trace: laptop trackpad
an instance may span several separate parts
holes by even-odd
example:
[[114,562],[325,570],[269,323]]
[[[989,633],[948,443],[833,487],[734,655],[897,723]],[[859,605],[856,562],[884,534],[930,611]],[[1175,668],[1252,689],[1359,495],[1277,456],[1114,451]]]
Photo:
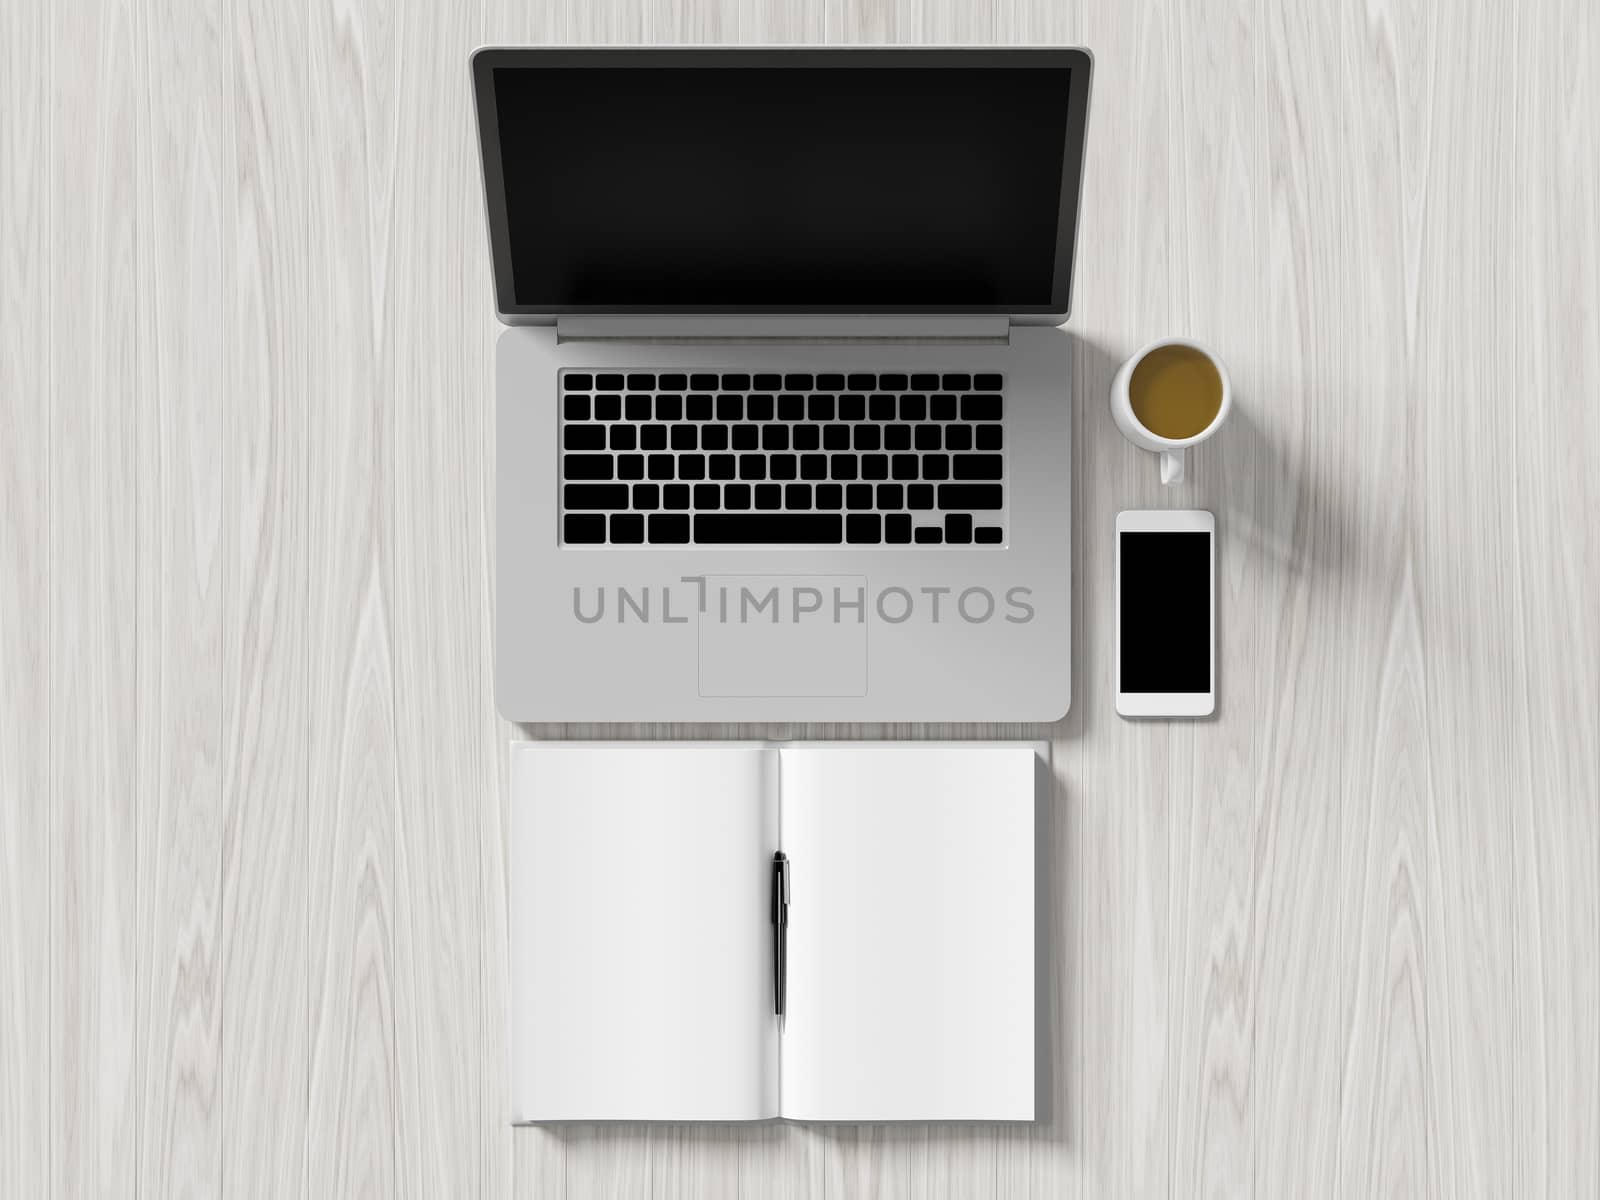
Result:
[[867,577],[848,575],[775,575],[753,576],[706,576],[699,622],[699,693],[705,697],[839,697],[867,695]]

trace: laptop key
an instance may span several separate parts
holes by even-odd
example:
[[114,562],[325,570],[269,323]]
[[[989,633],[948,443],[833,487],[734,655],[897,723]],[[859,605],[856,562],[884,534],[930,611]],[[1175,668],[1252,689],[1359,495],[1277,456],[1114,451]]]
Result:
[[805,454],[800,457],[800,478],[810,481],[823,480],[827,478],[828,468],[828,456],[821,454]]
[[662,513],[650,515],[648,523],[649,541],[653,544],[687,544],[690,539],[690,517],[685,513]]
[[776,511],[782,508],[782,492],[781,485],[774,483],[765,483],[754,486],[754,498],[755,508],[759,510]]
[[612,450],[629,451],[635,450],[637,443],[637,427],[624,424],[618,424],[610,427],[610,445]]
[[914,532],[914,542],[919,545],[932,544],[941,544],[943,540],[943,532],[940,527],[918,527]]
[[935,374],[911,374],[910,385],[914,390],[925,392],[936,390],[940,387],[939,376]]
[[606,430],[604,426],[596,424],[574,424],[565,426],[563,433],[563,447],[569,451],[605,450],[606,446]]
[[791,422],[801,421],[805,419],[806,409],[806,398],[802,395],[790,392],[778,395],[777,414],[779,420]]
[[744,456],[739,461],[739,477],[743,480],[762,480],[766,478],[766,459],[757,455]]
[[775,454],[768,457],[768,465],[769,477],[774,480],[784,481],[793,480],[797,477],[797,458],[792,454]]
[[645,456],[641,454],[622,454],[617,457],[617,479],[634,481],[643,479],[645,470]]
[[836,392],[845,389],[845,378],[843,374],[818,374],[816,378],[816,389],[823,391],[832,391]]
[[792,431],[792,442],[794,450],[809,451],[818,449],[821,439],[819,426],[807,424],[795,426]]
[[921,462],[922,478],[934,482],[940,482],[949,478],[949,456],[942,454],[930,454],[923,455]]
[[952,465],[952,477],[957,480],[997,480],[1003,477],[1003,457],[997,454],[966,454],[953,456]]
[[604,421],[613,421],[621,419],[621,396],[615,393],[604,393],[595,395],[594,404],[594,419]]
[[635,394],[631,393],[626,396],[624,404],[624,412],[629,421],[646,421],[650,419],[652,414],[652,398],[647,394]]
[[674,483],[663,486],[663,507],[672,510],[687,510],[690,506],[691,493],[688,484]]
[[876,450],[880,448],[881,442],[881,430],[879,426],[863,424],[854,427],[854,442],[856,450]]
[[616,513],[610,517],[610,539],[613,544],[642,544],[644,536],[644,517],[636,513]]
[[873,374],[853,373],[848,376],[847,385],[851,391],[871,391],[877,387],[877,377]]
[[923,451],[939,450],[941,441],[941,427],[933,424],[923,424],[917,426],[914,431],[913,443],[916,449]]
[[563,412],[566,421],[587,421],[590,414],[590,397],[586,394],[569,394],[564,397]]
[[788,450],[789,438],[788,427],[783,425],[767,425],[762,430],[762,448],[771,451]]
[[921,394],[913,393],[901,395],[900,404],[900,420],[905,421],[916,422],[924,419],[927,411],[927,397]]
[[909,481],[918,479],[918,456],[911,454],[895,454],[891,460],[891,477],[898,481]]
[[661,391],[686,391],[689,385],[688,375],[680,373],[668,373],[659,376],[658,386]]
[[760,373],[753,376],[752,385],[757,391],[775,392],[782,388],[782,377],[775,373]]
[[896,483],[884,483],[877,485],[876,494],[877,507],[881,510],[897,510],[902,508],[904,503],[904,494],[903,485]]
[[1002,375],[995,373],[974,374],[974,388],[979,391],[995,392],[1001,390],[1003,383]]
[[858,477],[858,460],[850,455],[833,455],[830,461],[830,471],[832,479],[842,481],[852,481]]
[[737,473],[737,458],[730,454],[713,454],[708,457],[708,475],[711,480],[731,480],[735,478]]
[[699,454],[683,454],[678,456],[677,465],[678,469],[677,473],[679,480],[696,481],[704,479],[706,472],[706,461],[704,456]]
[[654,510],[660,506],[660,490],[659,485],[652,483],[637,483],[632,486],[632,508],[639,510]]
[[784,387],[791,391],[808,391],[812,389],[814,381],[811,374],[789,374],[785,376]]
[[1001,419],[1001,396],[997,393],[975,393],[962,396],[960,403],[960,418],[965,421],[997,421]]
[[658,421],[678,421],[682,419],[683,409],[683,397],[678,394],[660,394],[656,397],[655,408],[655,416]]
[[907,508],[918,511],[930,511],[934,506],[934,491],[932,485],[925,483],[910,484],[906,490],[906,498]]
[[1002,449],[1002,426],[998,424],[988,424],[975,427],[975,448],[982,451],[998,451]]
[[942,510],[989,511],[1000,510],[1003,506],[1003,488],[998,484],[948,483],[937,486],[938,504]]
[[603,391],[621,391],[624,387],[624,376],[620,373],[604,373],[596,376],[595,381],[597,389]]
[[787,510],[793,511],[810,509],[812,505],[812,489],[809,483],[790,483],[785,486],[784,493],[784,505]]
[[896,396],[880,393],[871,395],[868,404],[868,411],[871,420],[879,422],[888,422],[894,420],[897,412]]
[[687,420],[698,422],[711,421],[713,414],[713,397],[707,393],[691,393],[685,397],[685,416]]
[[606,518],[604,514],[568,514],[563,519],[563,541],[569,544],[604,544],[606,537]]
[[667,430],[665,426],[656,424],[640,426],[639,441],[640,449],[650,451],[667,449]]
[[911,518],[907,513],[888,513],[884,518],[884,541],[891,544],[910,544],[912,529]]
[[736,422],[743,419],[744,399],[741,395],[720,394],[716,400],[716,420],[727,422]]
[[818,509],[837,510],[843,506],[843,486],[836,483],[822,483],[815,486],[814,493],[815,505]]
[[647,471],[649,479],[657,481],[672,480],[675,476],[675,461],[673,456],[669,454],[653,454],[647,457]]
[[842,394],[838,399],[838,418],[843,421],[860,421],[865,419],[866,411],[866,396],[856,393]]
[[749,391],[751,384],[750,374],[740,373],[727,373],[722,376],[722,386],[725,390],[734,391]]
[[565,389],[586,391],[591,389],[593,385],[593,378],[591,374],[583,373],[567,373],[562,376],[562,384]]
[[884,454],[867,454],[860,457],[860,463],[861,477],[866,480],[879,481],[887,479],[889,462],[888,456]]
[[716,374],[702,373],[695,373],[690,376],[690,384],[696,391],[712,391],[717,389],[719,385],[719,379]]
[[942,385],[945,390],[952,391],[965,391],[971,388],[971,380],[969,374],[953,373],[944,375]]
[[841,539],[841,517],[836,513],[810,512],[796,513],[757,512],[738,513],[697,514],[694,519],[694,541],[700,544],[838,544]]
[[879,380],[879,387],[887,391],[902,391],[908,388],[909,384],[908,377],[904,374],[889,373],[880,375]]
[[733,426],[732,433],[732,448],[737,451],[746,451],[758,449],[759,444],[759,430],[757,426],[750,424],[742,424]]
[[972,427],[967,425],[950,425],[945,430],[945,445],[947,449],[954,451],[964,451],[972,448]]
[[563,488],[563,507],[569,510],[578,509],[625,509],[629,507],[629,490],[627,485],[622,483],[586,484],[569,484]]
[[876,513],[850,513],[846,520],[846,533],[847,541],[852,544],[875,544],[881,540],[881,517]]
[[873,489],[870,484],[854,483],[846,486],[846,507],[851,510],[870,510],[873,506]]
[[751,490],[750,485],[742,483],[729,483],[724,487],[723,500],[724,509],[741,510],[749,509],[751,505]]
[[1003,532],[1000,526],[981,526],[974,529],[974,543],[979,544],[1000,544],[1003,540]]
[[654,374],[640,373],[629,373],[626,386],[631,390],[642,391],[654,390],[656,386],[656,378]]
[[769,421],[773,419],[774,413],[774,400],[772,395],[767,393],[753,393],[747,397],[746,402],[747,419],[751,421]]
[[709,424],[702,427],[700,431],[701,447],[706,450],[715,451],[727,450],[729,443],[729,430],[727,426],[716,424]]
[[563,457],[562,466],[565,479],[584,481],[613,479],[613,457],[608,454],[568,454]]
[[720,508],[720,499],[721,489],[718,483],[696,483],[693,488],[693,501],[695,509],[712,510]]
[[834,396],[826,394],[814,394],[809,397],[807,405],[807,413],[810,420],[815,421],[830,421],[834,418],[835,405]]
[[911,427],[902,423],[885,426],[883,440],[883,445],[886,450],[895,451],[909,450],[911,445]]
[[848,426],[837,423],[832,423],[822,428],[822,445],[824,449],[832,451],[848,450],[850,441],[850,431]]
[[930,418],[936,421],[951,421],[956,419],[958,411],[957,400],[953,394],[947,393],[936,393],[930,397],[929,406],[929,412]]
[[697,433],[695,425],[685,424],[678,424],[671,427],[670,434],[670,447],[675,450],[694,450],[697,445]]
[[947,513],[945,519],[945,541],[950,544],[969,544],[972,536],[972,518],[970,514],[964,513]]

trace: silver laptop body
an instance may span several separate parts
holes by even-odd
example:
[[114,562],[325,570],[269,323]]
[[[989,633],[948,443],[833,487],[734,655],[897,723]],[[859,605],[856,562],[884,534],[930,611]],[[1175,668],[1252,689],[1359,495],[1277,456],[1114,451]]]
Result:
[[[1055,721],[1071,703],[1071,337],[1065,333],[1090,68],[1083,50],[481,50],[473,61],[501,332],[497,349],[496,697],[502,715],[517,722],[676,721]],[[1021,132],[986,132],[984,106],[1027,120]],[[1003,302],[1009,288],[1029,304],[963,303],[966,295]]]

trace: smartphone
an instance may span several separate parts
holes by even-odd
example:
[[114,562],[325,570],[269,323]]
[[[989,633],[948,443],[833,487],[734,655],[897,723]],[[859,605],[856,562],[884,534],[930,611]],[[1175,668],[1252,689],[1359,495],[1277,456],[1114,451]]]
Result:
[[1116,708],[1123,717],[1204,717],[1214,712],[1216,685],[1215,587],[1216,567],[1214,514],[1201,510],[1136,510],[1119,513],[1116,523],[1115,606],[1116,618]]

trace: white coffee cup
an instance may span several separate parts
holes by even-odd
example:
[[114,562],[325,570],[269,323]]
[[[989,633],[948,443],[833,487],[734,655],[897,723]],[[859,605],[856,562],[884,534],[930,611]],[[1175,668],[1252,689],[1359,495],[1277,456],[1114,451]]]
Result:
[[[1121,366],[1113,380],[1110,398],[1112,415],[1121,432],[1135,445],[1159,454],[1162,484],[1182,483],[1185,476],[1185,450],[1209,438],[1224,422],[1231,408],[1231,383],[1227,372],[1219,358],[1204,345],[1188,338],[1164,338],[1144,346]],[[1184,347],[1202,354],[1216,370],[1221,386],[1221,399],[1216,414],[1209,424],[1197,434],[1183,439],[1173,439],[1156,434],[1142,424],[1133,410],[1130,394],[1130,383],[1135,369],[1150,353],[1166,347]]]

